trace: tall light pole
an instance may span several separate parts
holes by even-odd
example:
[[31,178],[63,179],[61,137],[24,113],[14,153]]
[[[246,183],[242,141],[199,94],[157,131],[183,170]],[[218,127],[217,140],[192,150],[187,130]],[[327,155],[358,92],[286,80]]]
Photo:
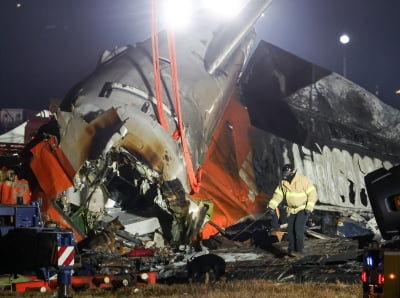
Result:
[[346,53],[346,48],[350,41],[350,38],[348,34],[344,33],[342,33],[339,38],[340,43],[342,44],[343,50],[343,75],[346,79],[347,75],[347,63],[346,58],[347,60]]

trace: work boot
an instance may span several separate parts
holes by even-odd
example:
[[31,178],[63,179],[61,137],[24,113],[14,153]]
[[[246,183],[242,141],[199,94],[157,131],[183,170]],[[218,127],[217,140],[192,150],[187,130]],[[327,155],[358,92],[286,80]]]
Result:
[[289,254],[289,256],[297,258],[301,258],[304,257],[304,253],[302,252],[298,252],[294,251],[296,252],[291,252],[287,253]]

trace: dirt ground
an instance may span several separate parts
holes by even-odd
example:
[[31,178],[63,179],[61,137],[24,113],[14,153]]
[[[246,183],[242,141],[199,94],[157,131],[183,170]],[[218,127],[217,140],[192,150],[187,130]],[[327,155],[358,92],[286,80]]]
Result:
[[[226,272],[223,281],[208,285],[200,284],[189,284],[185,281],[169,280],[157,280],[157,284],[110,290],[102,290],[68,291],[72,297],[213,297],[217,298],[254,297],[341,297],[345,298],[354,297],[362,297],[362,286],[360,278],[362,263],[359,259],[362,252],[358,247],[357,242],[350,239],[317,239],[306,241],[306,254],[301,258],[291,258],[285,255],[287,243],[281,242],[267,249],[263,248],[248,247],[219,249],[211,252],[223,257],[226,262]],[[15,293],[8,291],[0,292],[0,297],[58,297],[58,292],[39,293],[38,290],[24,293]]]
[[[317,283],[280,283],[264,280],[253,280],[249,281],[243,281],[221,282],[211,285],[200,285],[178,284],[168,285],[162,284],[150,285],[127,289],[120,289],[116,291],[102,290],[88,290],[80,292],[69,292],[74,297],[169,297],[173,298],[184,297],[234,298],[252,297],[256,298],[275,297],[289,297],[320,298],[332,297],[355,298],[362,297],[362,287],[361,283],[352,285],[339,283],[331,283],[327,284]],[[57,292],[40,293],[36,292],[21,293],[1,292],[0,297],[58,297]]]

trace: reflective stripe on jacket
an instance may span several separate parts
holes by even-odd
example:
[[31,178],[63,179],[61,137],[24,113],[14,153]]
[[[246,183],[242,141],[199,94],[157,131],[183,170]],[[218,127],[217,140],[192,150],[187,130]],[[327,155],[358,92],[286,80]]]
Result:
[[284,180],[281,181],[275,190],[272,198],[269,203],[268,207],[275,209],[285,197],[288,208],[287,207],[288,214],[294,214],[301,210],[308,209],[306,210],[313,211],[315,204],[317,200],[317,194],[316,189],[310,179],[300,173],[296,173],[292,181],[291,182]]

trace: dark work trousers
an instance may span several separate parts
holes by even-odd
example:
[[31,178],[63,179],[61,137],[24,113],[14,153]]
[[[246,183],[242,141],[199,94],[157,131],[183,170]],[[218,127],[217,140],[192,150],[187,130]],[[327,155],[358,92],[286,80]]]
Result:
[[288,218],[288,240],[289,244],[288,248],[288,252],[303,252],[304,246],[304,239],[305,225],[308,218],[305,211],[304,210],[300,210],[299,212],[295,214],[291,214]]
[[276,213],[272,214],[271,224],[271,228],[274,229],[280,229],[280,226],[288,223],[287,222],[286,206],[281,204],[278,207],[279,211],[279,215]]

